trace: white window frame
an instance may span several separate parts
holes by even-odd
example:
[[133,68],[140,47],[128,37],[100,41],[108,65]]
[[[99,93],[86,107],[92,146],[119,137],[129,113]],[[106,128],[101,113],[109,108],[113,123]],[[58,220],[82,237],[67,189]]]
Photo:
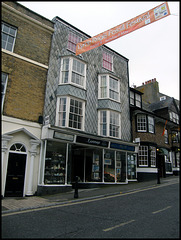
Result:
[[135,94],[135,104],[137,107],[141,107],[141,95],[140,95],[136,93]]
[[135,105],[135,96],[134,92],[130,91],[130,103],[131,105]]
[[[2,95],[1,100],[1,114],[3,111],[3,109],[5,97],[7,86],[8,78],[8,74],[7,74],[3,72],[1,72],[1,78],[2,76],[1,80],[1,84],[5,85],[4,86],[3,92],[1,92],[1,97]],[[2,74],[3,76],[4,74],[5,79],[5,83],[2,82],[3,78]]]
[[165,144],[169,144],[169,140],[168,131],[169,130],[165,129],[164,134],[164,140]]
[[[76,33],[69,32],[68,36],[67,49],[70,51],[74,53],[76,53],[76,48],[76,44],[82,41],[82,38],[75,34]],[[75,46],[75,50],[71,49],[71,47],[69,47],[69,43],[74,44]],[[72,38],[74,39],[71,39]]]
[[[137,131],[140,132],[147,132],[147,116],[144,114],[137,114]],[[146,121],[143,121],[144,120]]]
[[[154,133],[155,126],[154,123],[154,118],[150,116],[148,116],[148,132],[150,133]],[[153,131],[152,129],[153,127]]]
[[[99,74],[98,79],[98,99],[110,99],[112,100],[120,103],[120,79],[117,78],[109,74]],[[115,91],[115,89],[111,89],[110,82],[110,78],[115,79],[113,80],[117,81],[118,85],[118,91]],[[118,96],[118,100],[110,97],[110,91],[115,92]],[[102,86],[101,84],[102,80],[102,77],[106,78],[106,86]],[[107,89],[105,90],[106,94],[105,95],[107,96],[103,96],[102,91],[103,88]]]
[[[8,51],[12,52],[14,51],[14,47],[17,33],[17,28],[13,26],[10,25],[10,24],[3,22],[1,24],[1,40],[2,42],[3,34],[7,35],[7,40],[3,42],[5,42],[5,48],[2,47],[2,48],[7,50]],[[15,30],[15,34],[14,35],[10,33],[10,31],[9,29],[9,33],[3,31],[4,27],[4,26],[9,27],[7,28]],[[13,38],[13,43],[10,45],[12,45],[11,50],[7,49],[7,44],[9,43],[8,41],[9,37]]]
[[[63,57],[61,61],[60,79],[59,82],[60,85],[70,84],[80,88],[86,89],[86,63],[82,61],[81,60],[74,57]],[[73,62],[74,60],[81,63],[82,64],[84,64],[84,73],[82,74],[79,72],[75,70],[73,70]],[[83,83],[84,84],[78,84],[74,82],[72,82],[72,72],[76,72],[75,73],[83,78],[84,78]],[[63,72],[68,72],[68,78],[67,82],[63,82]],[[65,70],[63,69],[64,65],[63,61],[67,59],[69,61],[68,68]]]
[[[121,138],[121,114],[119,112],[105,109],[103,109],[98,111],[98,133],[99,135],[107,137],[111,137],[116,138],[116,139]],[[111,125],[115,125],[110,123],[112,122],[110,120],[111,117],[111,112],[112,114],[116,114],[119,116],[116,119],[118,120],[118,124],[115,123],[116,128],[117,126],[118,128],[118,136],[114,136],[110,135],[110,129],[111,131],[110,125]],[[102,117],[101,116],[102,112],[106,112],[106,123],[104,123],[101,121]],[[101,127],[103,124],[106,125],[106,135],[103,134]]]
[[150,146],[150,161],[151,167],[156,167],[156,147]]
[[[139,167],[148,167],[148,146],[142,145],[140,145],[139,148],[138,159]],[[140,160],[140,156],[141,157],[145,158],[142,160]],[[146,165],[145,163],[146,161],[147,163]],[[143,163],[144,162],[144,165]]]
[[[102,67],[112,72],[113,72],[113,55],[105,51],[103,51],[102,60]],[[109,67],[104,66],[104,61],[105,61],[110,64],[112,65],[112,69],[107,68]],[[112,58],[111,59],[111,61],[108,60],[106,58]],[[105,57],[104,57],[106,54],[106,57],[105,59]]]
[[[81,100],[82,99],[75,98],[71,96],[59,96],[58,98],[57,96],[56,113],[56,121],[55,125],[59,127],[64,127],[73,129],[80,130],[84,131],[85,123],[85,101]],[[82,113],[81,117],[82,119],[81,124],[81,128],[77,128],[69,127],[69,123],[70,109],[70,105],[71,99],[75,100],[82,103]],[[60,100],[64,98],[66,98],[66,105],[64,111],[61,112],[65,112],[66,110],[65,117],[65,124],[63,125],[59,122],[61,122],[60,117]]]

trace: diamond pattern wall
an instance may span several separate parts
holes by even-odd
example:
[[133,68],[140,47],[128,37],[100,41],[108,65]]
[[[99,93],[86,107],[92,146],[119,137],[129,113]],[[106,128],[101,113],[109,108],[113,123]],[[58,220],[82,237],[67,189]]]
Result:
[[[87,62],[86,79],[86,90],[78,88],[74,86],[70,85],[59,85],[60,72],[61,66],[61,58],[64,56],[68,56],[72,55],[75,56],[75,54],[70,52],[67,48],[68,35],[70,31],[80,36],[84,41],[87,37],[81,31],[60,21],[60,19],[56,17],[55,24],[55,31],[52,40],[52,45],[50,55],[50,60],[48,73],[47,78],[46,94],[45,99],[44,116],[50,115],[50,124],[55,125],[56,108],[56,104],[57,96],[66,95],[70,95],[82,99],[86,101],[85,110],[85,132],[88,133],[98,135],[98,109],[106,109],[104,108],[115,110],[121,112],[121,139],[125,141],[130,141],[131,139],[129,100],[128,87],[129,89],[128,76],[128,63],[127,59],[122,56],[109,48],[103,46],[84,53],[80,56],[76,56],[86,62]],[[121,82],[120,85],[120,103],[115,102],[110,100],[98,100],[98,73],[108,73],[113,74],[119,78]],[[113,60],[114,68],[113,72],[108,71],[102,67],[102,58],[103,50],[113,55]]]

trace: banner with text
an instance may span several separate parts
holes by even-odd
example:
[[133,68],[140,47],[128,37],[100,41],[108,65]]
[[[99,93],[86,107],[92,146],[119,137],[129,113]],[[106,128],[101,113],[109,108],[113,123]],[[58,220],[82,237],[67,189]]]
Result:
[[76,46],[76,55],[78,55],[82,53],[93,49],[107,43],[125,35],[138,29],[147,25],[163,18],[171,14],[167,2],[164,3],[134,18],[104,32],[86,40],[78,43]]

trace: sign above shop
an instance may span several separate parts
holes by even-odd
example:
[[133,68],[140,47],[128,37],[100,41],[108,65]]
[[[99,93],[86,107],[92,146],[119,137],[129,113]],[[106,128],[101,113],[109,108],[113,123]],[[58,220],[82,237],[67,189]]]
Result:
[[135,147],[133,146],[127,145],[116,143],[111,142],[110,147],[111,148],[124,150],[129,151],[133,151],[134,152],[135,151]]
[[54,138],[63,140],[72,141],[74,140],[74,135],[66,134],[60,132],[56,132],[55,130],[54,134]]
[[109,143],[108,141],[104,141],[96,139],[90,138],[85,137],[77,136],[76,141],[78,143],[82,143],[86,144],[99,146],[102,147],[108,147],[108,143]]

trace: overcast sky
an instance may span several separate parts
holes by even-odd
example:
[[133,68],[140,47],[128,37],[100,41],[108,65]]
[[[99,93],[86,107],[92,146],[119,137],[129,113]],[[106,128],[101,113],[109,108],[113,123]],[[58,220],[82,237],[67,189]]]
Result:
[[[180,96],[179,59],[179,28],[179,20],[180,16],[179,7],[179,1],[168,1],[168,3],[171,15],[117,39],[105,45],[129,59],[129,80],[130,86],[134,85],[139,86],[146,81],[155,78],[159,83],[159,91],[162,93],[179,100]],[[127,2],[118,1],[104,2],[97,2],[83,1],[79,2],[73,1],[47,1],[43,2],[33,1],[18,1],[19,3],[50,20],[57,16],[61,18],[92,37],[107,30],[135,17],[163,3],[162,1],[156,1],[152,2],[148,1],[134,2],[127,1]]]

